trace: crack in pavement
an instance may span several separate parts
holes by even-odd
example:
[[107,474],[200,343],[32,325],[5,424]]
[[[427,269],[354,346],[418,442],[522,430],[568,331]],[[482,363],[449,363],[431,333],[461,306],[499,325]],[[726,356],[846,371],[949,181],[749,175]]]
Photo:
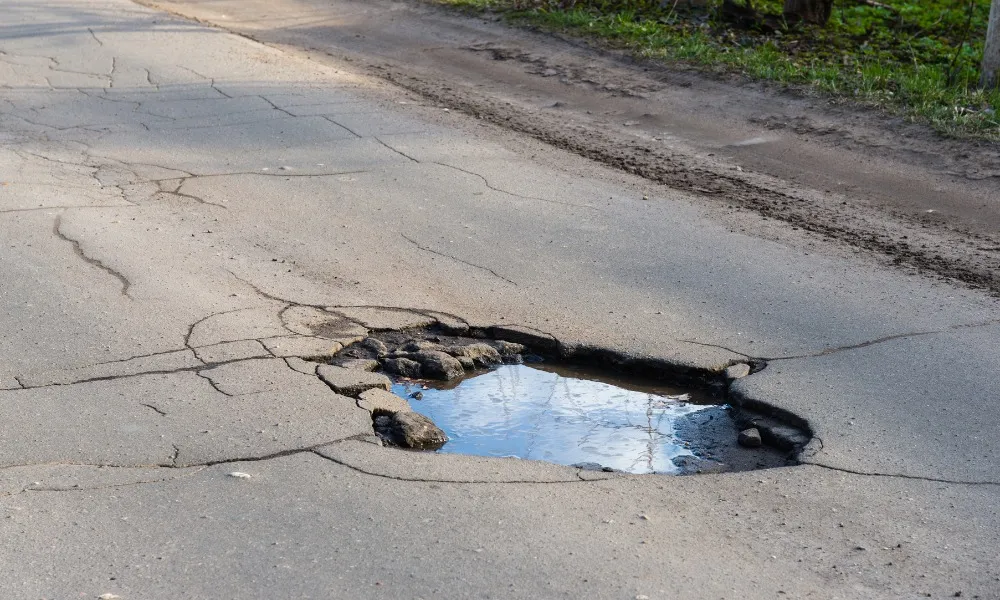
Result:
[[[200,174],[188,173],[184,176],[148,180],[141,183],[154,183],[158,185],[173,181],[181,181],[174,191],[180,189],[187,181],[201,179],[242,176],[253,176],[283,178],[320,178],[369,173],[367,170],[353,170],[349,171],[339,171],[316,173],[297,173],[284,171],[278,172],[246,171]],[[145,166],[151,166],[167,170],[173,170],[181,172],[179,169],[146,164]],[[122,163],[131,167],[133,163]],[[160,189],[164,193],[170,193],[169,191]]]
[[681,342],[721,349],[745,357],[750,360],[768,363],[776,361],[781,361],[816,358],[847,351],[864,348],[896,340],[931,335],[936,335],[966,329],[982,328],[1000,324],[1000,318],[972,323],[956,324],[937,330],[909,332],[885,336],[849,345],[826,348],[817,352],[795,355],[789,355],[769,357],[752,355],[721,345],[687,339],[677,340]]
[[422,162],[417,159],[401,151],[390,145],[377,136],[373,136],[374,140],[391,151],[404,157],[408,159],[413,162],[420,164]]
[[228,210],[228,206],[219,203],[211,202],[197,196],[177,191],[167,191],[161,190],[155,193],[167,196],[170,196],[178,198],[191,200],[204,205],[209,205],[219,207]]
[[30,208],[24,208],[0,210],[0,214],[11,214],[31,212],[37,212],[49,210],[56,210],[63,211],[73,209],[87,209],[110,208],[128,208],[136,205],[122,205],[113,204],[109,205],[90,205],[68,206],[49,206]]
[[[253,125],[262,123],[261,119],[260,120],[247,121],[219,124],[218,123],[205,125],[193,125],[167,128],[170,131],[192,131],[206,129],[221,129],[241,126],[246,125]],[[277,121],[282,121],[288,119],[300,117],[275,117],[266,122]],[[151,113],[143,112],[145,114],[156,117],[165,118],[175,121],[178,120]],[[250,112],[263,112],[268,109],[262,109],[259,111],[247,111]]]
[[777,361],[819,357],[840,352],[863,348],[899,339],[904,339],[929,335],[936,335],[966,329],[980,328],[1000,324],[1000,318],[986,321],[952,325],[940,330],[922,331],[896,334],[850,345],[825,349],[815,353],[801,355],[781,356],[761,359],[767,361]]
[[121,273],[110,267],[99,260],[88,256],[83,250],[80,242],[67,236],[61,231],[62,215],[58,215],[54,220],[53,233],[58,238],[71,244],[76,255],[85,262],[101,270],[115,278],[120,282],[121,286],[120,294],[129,300],[133,300],[130,293],[131,282]]
[[[220,388],[216,381],[206,374],[202,373],[202,370],[208,370],[207,369],[201,369],[194,371],[195,375],[202,379],[206,380],[213,389],[217,392],[228,397],[235,397],[239,395],[229,393],[225,391]],[[238,394],[241,395],[250,395],[248,394]],[[247,359],[240,359],[243,360],[249,360]]]
[[230,458],[224,458],[189,464],[175,464],[181,449],[177,444],[170,444],[174,449],[174,454],[170,463],[162,463],[130,465],[111,463],[81,463],[65,462],[23,463],[0,466],[0,472],[13,469],[32,467],[48,467],[52,466],[85,467],[117,469],[169,469],[173,470],[196,469],[202,469],[213,466],[243,462],[261,462],[301,454],[310,453],[320,448],[347,441],[360,439],[370,435],[366,433],[353,435],[299,447],[282,450],[260,455],[253,455]]
[[275,103],[269,99],[262,95],[256,95],[268,104],[275,110],[283,113],[289,116],[298,118],[299,116],[279,106]]
[[429,164],[434,164],[455,170],[480,179],[488,189],[511,196],[527,200],[535,200],[553,204],[578,208],[583,208],[596,211],[601,212],[601,209],[588,205],[583,205],[538,197],[518,194],[492,185],[486,177],[478,173],[466,169],[442,162],[433,161]]
[[235,97],[228,94],[217,87],[215,78],[206,76],[191,68],[186,66],[179,66],[183,69],[209,82],[210,87],[225,98],[230,99]]
[[[250,288],[257,294],[266,299],[285,305],[278,314],[284,328],[295,335],[302,336],[302,334],[289,329],[283,318],[284,312],[293,307],[300,307],[313,308],[325,312],[330,312],[325,309],[330,304],[313,304],[290,300],[276,296],[264,291],[253,283],[239,276],[231,270],[224,268],[233,278]],[[346,319],[359,325],[363,325],[352,319]],[[236,341],[245,341],[243,340],[233,340]]]
[[133,360],[144,358],[148,358],[183,352],[194,349],[190,348],[178,348],[174,349],[168,350],[145,354],[131,356],[126,358],[112,360],[89,364],[77,367],[79,369],[89,368],[99,366],[129,362]]
[[716,344],[700,342],[694,340],[680,339],[679,342],[688,343],[705,347],[715,348],[725,350],[731,353],[753,360],[758,358],[747,354],[740,352],[728,347]]
[[[321,115],[322,118],[337,126],[342,128],[350,133],[360,139],[364,137],[350,128],[338,122],[331,117],[326,115]],[[301,116],[296,116],[296,118],[301,118],[305,116],[305,115]]]
[[922,481],[955,485],[988,486],[1000,486],[1000,481],[977,481],[961,480],[910,475],[899,473],[890,473],[870,472],[829,465],[817,462],[811,462],[805,459],[800,464],[813,466],[833,471],[866,477],[894,478],[918,481]]
[[422,245],[400,231],[401,237],[412,244],[420,250],[444,257],[489,273],[499,279],[517,287],[517,283],[501,275],[492,269],[462,259],[433,249]]
[[104,43],[96,34],[92,28],[88,27],[87,30],[92,38],[93,38],[95,42],[97,42],[99,46],[104,47]]
[[[325,460],[362,474],[391,480],[416,483],[439,483],[459,485],[465,485],[472,484],[476,485],[491,484],[497,485],[512,484],[538,484],[542,485],[565,484],[574,484],[601,481],[601,479],[592,480],[583,478],[581,474],[582,469],[576,469],[577,480],[531,480],[527,479],[521,480],[495,481],[482,480],[458,481],[444,479],[422,478],[409,478],[370,471],[325,455],[317,451],[324,446],[318,446],[310,452]],[[351,438],[347,438],[325,445],[330,445],[351,440]]]
[[[206,469],[207,467],[195,466],[190,468],[192,472],[157,479],[153,479],[111,484],[88,486],[50,487],[37,487],[33,483],[17,492],[0,493],[0,497],[10,497],[26,493],[49,492],[73,492],[92,491],[108,489],[114,489],[167,482],[192,476]],[[157,469],[161,467],[117,467],[124,469],[132,468],[139,469]],[[70,466],[92,466],[98,468],[106,467],[102,465],[66,465]],[[45,464],[37,466],[50,466],[50,464]],[[185,467],[178,467],[179,471]],[[24,465],[28,467],[37,465]]]
[[[25,385],[18,377],[13,378],[21,385],[21,389],[6,390],[12,392],[24,391],[63,386],[72,386],[95,382],[110,381],[154,375],[167,375],[193,372],[197,374],[201,371],[253,359],[249,358],[236,358],[234,359],[204,363],[200,365],[173,368],[169,369],[153,369],[139,372],[97,376],[72,381],[48,383],[40,385]],[[88,367],[79,367],[83,369]]]
[[152,404],[146,403],[140,403],[140,406],[143,406],[149,408],[157,413],[161,416],[167,416],[167,413],[161,409]]

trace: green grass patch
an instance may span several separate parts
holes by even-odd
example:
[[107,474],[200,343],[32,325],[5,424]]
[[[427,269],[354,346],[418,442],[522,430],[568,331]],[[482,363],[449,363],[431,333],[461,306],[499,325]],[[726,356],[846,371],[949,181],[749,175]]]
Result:
[[782,20],[780,0],[756,0],[752,5],[762,17],[756,24],[737,24],[725,19],[717,0],[434,0],[438,3],[478,11],[486,10],[502,14],[513,22],[594,39],[649,59],[694,66],[703,70],[741,74],[754,79],[809,86],[831,96],[883,109],[930,125],[943,134],[1000,140],[1000,89],[987,92],[977,89],[990,0],[880,0],[890,8],[875,7],[855,0],[838,0],[829,23],[824,26],[791,26]]

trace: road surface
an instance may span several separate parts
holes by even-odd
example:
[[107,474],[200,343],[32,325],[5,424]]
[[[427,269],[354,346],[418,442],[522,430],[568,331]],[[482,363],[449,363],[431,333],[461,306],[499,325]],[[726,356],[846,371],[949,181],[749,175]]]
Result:
[[[314,61],[306,50],[273,46],[124,0],[6,2],[0,44],[0,169],[0,279],[0,499],[4,597],[238,598],[752,598],[997,597],[1000,592],[1000,445],[997,434],[1000,313],[990,293],[886,265],[884,260],[749,211],[727,212],[701,196],[624,172],[454,110],[328,56]],[[372,328],[431,318],[522,328],[571,348],[596,346],[703,373],[755,358],[768,367],[732,384],[735,396],[797,416],[815,435],[794,467],[691,477],[621,476],[527,461],[406,453],[371,443],[371,417],[352,400],[332,392],[303,360]],[[333,334],[318,337],[312,324],[342,315]]]

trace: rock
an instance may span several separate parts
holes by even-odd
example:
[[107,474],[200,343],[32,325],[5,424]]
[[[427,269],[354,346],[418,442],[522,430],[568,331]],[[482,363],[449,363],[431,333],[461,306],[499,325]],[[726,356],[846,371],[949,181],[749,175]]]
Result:
[[391,389],[391,381],[384,375],[367,371],[350,369],[339,366],[329,365],[320,365],[317,369],[317,375],[336,392],[345,396],[356,397],[369,390],[377,388],[387,391]]
[[742,378],[750,374],[751,369],[750,365],[743,363],[737,363],[726,368],[724,374],[727,380],[733,380]]
[[378,355],[386,354],[388,350],[387,346],[382,341],[372,337],[368,337],[361,341],[362,346],[374,352]]
[[499,351],[492,346],[485,343],[475,343],[464,346],[453,346],[448,348],[445,352],[461,360],[463,358],[471,359],[476,367],[487,368],[501,364],[503,360]]
[[388,373],[410,378],[417,378],[421,377],[422,371],[421,364],[414,360],[403,357],[398,358],[386,358],[381,361],[383,370]]
[[373,388],[361,394],[358,401],[358,406],[374,414],[389,414],[399,412],[411,412],[412,408],[407,400],[397,395],[379,388]]
[[498,351],[500,355],[505,357],[520,354],[524,352],[526,348],[523,344],[516,343],[503,340],[496,340],[492,342],[493,347]]
[[443,352],[433,351],[418,352],[413,354],[413,359],[420,363],[421,371],[423,377],[442,380],[449,380],[458,378],[463,376],[465,371],[461,363],[455,358]]
[[491,337],[496,340],[508,340],[527,345],[537,350],[549,353],[557,353],[559,350],[559,342],[553,337],[545,333],[529,327],[514,325],[497,325],[488,328],[488,332]]
[[416,340],[410,340],[399,349],[406,352],[437,351],[445,351],[444,347],[439,344],[430,341]]
[[475,362],[471,358],[460,356],[461,357],[456,357],[465,370],[474,370],[476,367]]
[[410,398],[414,399],[419,400],[423,399],[423,393],[418,391],[411,394],[410,393]]
[[424,311],[424,314],[436,318],[438,326],[443,333],[447,335],[465,335],[470,329],[469,324],[459,317],[453,315],[431,311]]
[[769,445],[773,445],[785,450],[791,450],[801,448],[810,442],[810,436],[801,430],[791,426],[778,423],[765,422],[756,424],[762,439],[767,441]]
[[516,365],[525,363],[524,358],[521,354],[514,354],[512,355],[508,355],[503,357],[504,364],[509,364]]
[[739,432],[738,439],[738,443],[742,446],[750,448],[756,448],[762,446],[762,439],[759,430],[755,427],[750,427]]
[[336,365],[347,369],[365,371],[375,371],[379,366],[379,361],[372,359],[340,359],[335,362]]
[[397,412],[390,414],[380,414],[375,417],[374,422],[376,433],[390,444],[407,448],[425,450],[436,450],[445,444],[448,440],[447,435],[428,418],[418,413],[412,412]]

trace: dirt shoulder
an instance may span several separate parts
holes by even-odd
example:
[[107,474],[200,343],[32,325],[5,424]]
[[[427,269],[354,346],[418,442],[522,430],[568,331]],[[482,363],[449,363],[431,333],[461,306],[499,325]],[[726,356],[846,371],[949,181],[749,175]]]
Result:
[[420,3],[341,0],[217,0],[210,2],[152,2],[148,4],[229,29],[265,43],[291,46],[307,51],[315,59],[346,60],[365,71],[424,96],[440,106],[455,109],[671,187],[702,196],[709,208],[730,213],[748,210],[873,254],[887,263],[1000,293],[1000,144],[944,139],[926,128],[789,89],[718,78],[646,63],[554,37],[510,28],[492,20],[467,17]]

